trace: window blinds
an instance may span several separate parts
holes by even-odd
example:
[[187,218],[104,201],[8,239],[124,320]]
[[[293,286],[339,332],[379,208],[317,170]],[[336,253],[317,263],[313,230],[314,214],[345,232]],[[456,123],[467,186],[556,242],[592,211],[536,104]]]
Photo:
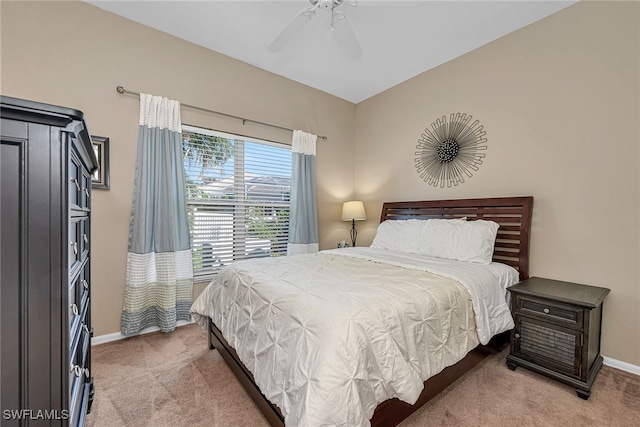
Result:
[[291,151],[290,146],[187,126],[183,126],[183,147],[193,259],[194,276],[198,281],[210,280],[222,266],[241,259],[257,257],[286,255],[289,221],[289,208],[291,177]]

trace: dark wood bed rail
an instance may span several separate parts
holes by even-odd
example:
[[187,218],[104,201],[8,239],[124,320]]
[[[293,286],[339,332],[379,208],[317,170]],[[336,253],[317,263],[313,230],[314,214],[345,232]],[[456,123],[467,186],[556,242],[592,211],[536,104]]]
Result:
[[[489,355],[496,352],[508,344],[509,340],[509,331],[496,336],[487,346],[480,345],[467,354],[467,356],[458,362],[425,381],[423,390],[415,404],[411,405],[396,398],[388,400],[378,405],[371,420],[371,427],[392,427],[397,425],[479,363]],[[284,418],[279,408],[266,398],[255,383],[251,373],[240,360],[235,350],[231,347],[215,324],[209,318],[208,339],[210,349],[216,349],[220,354],[270,425],[274,427],[284,427]]]
[[522,281],[529,277],[529,245],[533,200],[532,196],[520,197],[490,198],[473,199],[389,202],[383,204],[380,221],[392,220],[442,218],[451,219],[466,217],[468,221],[481,219],[493,221],[500,224],[494,249],[493,260],[512,266],[518,270]]
[[273,404],[264,396],[255,382],[252,374],[248,368],[241,362],[235,350],[226,340],[223,336],[221,332],[209,317],[208,322],[208,340],[209,348],[217,350],[235,375],[271,426],[284,426],[284,418],[279,408]]

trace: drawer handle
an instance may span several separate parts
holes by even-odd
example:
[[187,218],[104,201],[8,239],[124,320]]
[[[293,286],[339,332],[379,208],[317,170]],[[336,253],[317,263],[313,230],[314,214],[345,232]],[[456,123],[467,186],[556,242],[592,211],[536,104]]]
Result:
[[78,306],[76,304],[72,304],[71,307],[72,313],[76,316],[80,315],[79,314]]
[[515,333],[514,337],[517,339],[521,338],[520,337],[520,334],[519,333]]
[[545,314],[549,314],[550,312],[551,311],[547,308],[544,308],[543,311]]
[[72,242],[69,244],[73,247],[73,251],[76,256],[78,253],[78,243],[76,242]]
[[78,180],[75,178],[71,178],[70,181],[75,184],[76,187],[79,192],[80,190],[80,186]]
[[82,283],[83,287],[86,289],[90,288],[89,287],[88,282],[84,279],[83,278]]
[[84,373],[87,379],[88,378],[90,377],[90,370],[87,368],[84,369]]
[[90,194],[88,188],[85,187],[84,190],[85,193],[87,198],[90,198]]
[[89,333],[89,330],[87,325],[85,324],[83,324],[83,328],[85,331],[85,332]]
[[88,243],[88,238],[87,234],[83,234],[83,239],[85,243]]
[[83,370],[81,366],[77,365],[72,365],[70,371],[74,373],[76,377],[80,377],[83,373]]

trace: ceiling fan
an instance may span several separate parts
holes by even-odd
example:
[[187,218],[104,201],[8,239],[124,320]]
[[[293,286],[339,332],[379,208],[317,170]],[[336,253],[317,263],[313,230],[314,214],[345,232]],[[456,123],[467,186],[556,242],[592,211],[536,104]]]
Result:
[[[342,4],[344,0],[309,0],[311,6],[302,10],[293,19],[268,46],[268,50],[273,53],[282,51],[285,47],[315,16],[316,11],[322,9],[330,12],[330,27],[338,42],[349,60],[356,60],[360,58],[363,52],[361,47],[346,16],[339,8]],[[358,0],[352,0],[345,2],[354,7],[358,6]]]

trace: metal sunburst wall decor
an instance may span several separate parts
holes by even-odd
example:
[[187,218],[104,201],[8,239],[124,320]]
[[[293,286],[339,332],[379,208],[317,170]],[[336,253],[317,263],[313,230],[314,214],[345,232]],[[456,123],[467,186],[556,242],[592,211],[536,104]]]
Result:
[[464,175],[471,177],[473,171],[477,171],[485,155],[482,151],[487,149],[485,132],[477,119],[471,123],[472,116],[462,113],[451,113],[448,123],[445,115],[431,124],[432,130],[428,128],[422,134],[417,146],[415,165],[420,176],[427,184],[437,187],[443,188],[446,182],[448,188],[464,181]]

